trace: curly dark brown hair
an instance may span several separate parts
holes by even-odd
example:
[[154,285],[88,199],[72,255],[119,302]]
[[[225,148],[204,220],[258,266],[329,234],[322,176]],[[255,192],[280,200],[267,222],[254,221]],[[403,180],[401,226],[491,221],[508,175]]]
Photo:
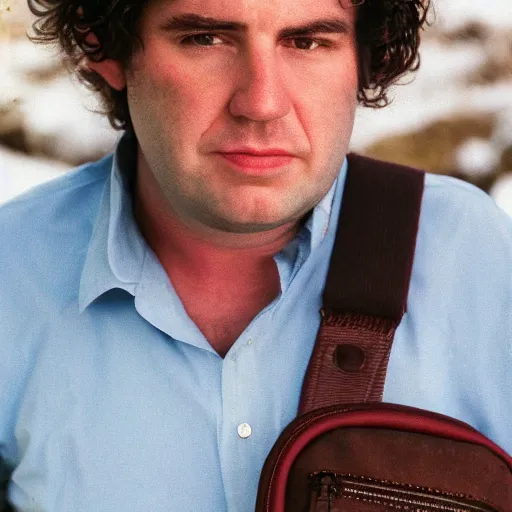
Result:
[[[29,8],[37,18],[32,27],[35,35],[29,37],[32,41],[40,43],[58,43],[68,68],[77,74],[82,81],[100,95],[103,110],[114,129],[133,129],[128,108],[126,89],[118,91],[110,87],[100,75],[82,65],[86,58],[98,62],[107,58],[115,59],[126,67],[138,45],[142,45],[138,32],[138,24],[143,10],[150,0],[27,0]],[[416,71],[420,64],[419,50],[420,32],[426,22],[431,0],[339,0],[343,6],[365,2],[357,6],[356,34],[359,56],[359,79],[358,102],[367,107],[380,108],[389,105],[388,88],[407,72]],[[85,40],[88,32],[93,32],[99,41],[99,45],[90,45]]]

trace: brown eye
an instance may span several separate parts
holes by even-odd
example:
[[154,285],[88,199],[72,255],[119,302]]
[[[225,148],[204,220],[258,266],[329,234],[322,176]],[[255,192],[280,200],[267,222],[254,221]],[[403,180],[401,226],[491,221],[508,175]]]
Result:
[[204,33],[202,34],[196,34],[188,36],[182,40],[182,43],[187,44],[199,46],[213,46],[221,43],[223,41],[214,34]]
[[303,50],[308,50],[310,51],[315,49],[320,46],[318,42],[312,39],[304,37],[300,37],[302,38],[297,38],[293,39],[293,45],[296,49]]

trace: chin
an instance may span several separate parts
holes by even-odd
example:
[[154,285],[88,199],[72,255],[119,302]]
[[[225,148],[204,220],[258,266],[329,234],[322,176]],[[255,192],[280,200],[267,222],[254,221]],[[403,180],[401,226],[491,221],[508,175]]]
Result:
[[210,227],[220,231],[237,234],[251,234],[267,232],[280,227],[290,222],[286,220],[280,221],[267,221],[259,220],[257,221],[249,219],[245,221],[224,219],[218,219],[210,223]]

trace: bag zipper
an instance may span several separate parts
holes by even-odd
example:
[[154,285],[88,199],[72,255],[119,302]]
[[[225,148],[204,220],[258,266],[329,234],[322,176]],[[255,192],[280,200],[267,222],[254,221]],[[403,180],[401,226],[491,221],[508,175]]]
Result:
[[470,497],[453,495],[430,489],[372,479],[354,475],[345,475],[328,471],[317,471],[309,475],[310,501],[308,512],[342,512],[344,500],[355,500],[387,506],[412,512],[498,512],[494,507]]

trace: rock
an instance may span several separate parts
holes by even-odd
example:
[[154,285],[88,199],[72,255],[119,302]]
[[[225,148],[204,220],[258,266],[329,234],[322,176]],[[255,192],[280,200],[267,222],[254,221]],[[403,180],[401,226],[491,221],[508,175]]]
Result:
[[18,80],[9,68],[5,65],[4,72],[0,76],[0,142],[16,149],[24,151],[27,149],[24,131],[24,117],[21,106],[22,101],[27,89],[19,79]]
[[492,136],[493,143],[503,151],[512,146],[512,105],[507,108],[503,108],[497,114],[495,127]]
[[512,145],[508,147],[502,152],[502,153],[500,161],[500,165],[502,170],[504,171],[508,171],[512,172]]
[[393,161],[400,164],[416,167],[435,173],[461,175],[462,171],[457,162],[456,155],[457,150],[467,141],[475,138],[479,140],[489,140],[493,132],[495,121],[494,115],[490,114],[474,115],[457,115],[430,123],[423,128],[401,135],[386,137],[364,149],[364,154],[379,159]]

